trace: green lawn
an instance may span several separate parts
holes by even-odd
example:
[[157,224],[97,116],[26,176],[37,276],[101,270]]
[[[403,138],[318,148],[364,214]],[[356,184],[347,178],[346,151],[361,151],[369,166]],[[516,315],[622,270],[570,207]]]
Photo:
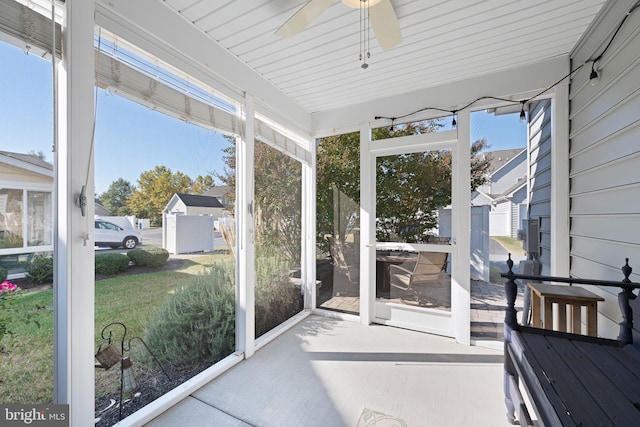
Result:
[[[14,335],[4,337],[3,343],[6,347],[6,352],[0,355],[0,404],[17,403],[52,403],[53,365],[53,313],[50,309],[53,304],[53,291],[49,289],[35,292],[26,292],[16,298],[16,307],[28,310],[37,305],[50,307],[37,315],[41,324],[39,328],[34,324],[17,322],[9,325]],[[127,337],[139,336],[144,337],[144,326],[154,311],[159,306],[163,299],[175,289],[189,282],[192,276],[201,272],[210,264],[229,255],[200,256],[187,261],[179,269],[121,276],[95,282],[95,339],[94,348],[97,349],[100,343],[100,333],[103,327],[112,322],[123,322],[127,327]],[[96,395],[100,396],[117,390],[117,368],[106,372],[98,369],[96,373]],[[142,346],[136,343],[134,347],[133,361],[142,359],[136,357],[136,351],[142,351]]]
[[522,256],[526,254],[523,248],[523,242],[515,238],[503,236],[491,236],[491,238],[495,240],[499,243],[510,253],[514,255]]

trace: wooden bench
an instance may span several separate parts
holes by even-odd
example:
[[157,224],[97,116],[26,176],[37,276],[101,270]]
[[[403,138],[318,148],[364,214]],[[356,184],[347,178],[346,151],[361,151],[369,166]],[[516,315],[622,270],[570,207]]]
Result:
[[[509,272],[501,275],[509,280],[505,285],[507,304],[504,328],[504,387],[508,421],[512,423],[517,419],[520,425],[533,425],[520,390],[524,390],[529,397],[538,420],[536,425],[549,426],[640,426],[640,350],[633,345],[633,316],[632,303],[636,296],[632,291],[640,288],[640,284],[629,281],[631,270],[627,262],[623,268],[624,278],[621,282],[513,274],[513,261],[508,257]],[[517,290],[516,279],[545,281],[594,286],[617,287],[623,289],[617,296],[623,315],[618,340],[608,339],[524,326],[517,323],[515,305]]]

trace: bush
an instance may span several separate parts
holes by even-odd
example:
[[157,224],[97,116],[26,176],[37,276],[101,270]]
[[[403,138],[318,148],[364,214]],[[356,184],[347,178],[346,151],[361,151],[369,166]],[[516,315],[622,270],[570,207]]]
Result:
[[167,363],[177,368],[188,368],[204,363],[213,364],[235,351],[235,268],[232,262],[214,264],[206,273],[197,276],[189,283],[168,297],[152,317],[147,330],[147,342],[154,353],[162,363]]
[[126,271],[129,265],[129,258],[117,253],[100,253],[95,255],[95,273],[109,275],[120,273]]
[[303,306],[303,300],[300,288],[292,285],[289,280],[289,264],[284,260],[272,257],[257,256],[256,260],[255,333],[257,338],[287,320],[302,310]]
[[137,249],[133,249],[127,252],[127,256],[138,266],[158,267],[165,265],[169,255],[167,250],[160,248],[147,248],[143,249],[139,248]]
[[2,282],[6,280],[8,276],[8,272],[5,268],[1,267],[0,268],[0,282]]
[[37,254],[28,261],[26,270],[31,279],[38,284],[49,283],[53,282],[53,259],[49,256],[41,254]]

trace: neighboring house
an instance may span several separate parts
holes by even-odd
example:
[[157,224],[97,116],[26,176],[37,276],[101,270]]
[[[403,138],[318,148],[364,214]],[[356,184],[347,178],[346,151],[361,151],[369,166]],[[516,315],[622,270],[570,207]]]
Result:
[[105,207],[102,204],[99,199],[95,199],[95,215],[98,216],[110,216],[111,212]]
[[35,253],[53,251],[53,245],[53,166],[36,155],[0,151],[0,266],[8,270],[10,275],[23,273],[26,261]]
[[176,193],[170,200],[164,209],[163,214],[199,215],[208,215],[212,216],[216,219],[224,215],[225,208],[216,197],[201,195],[196,195],[180,193]]
[[231,197],[230,198],[232,190],[229,186],[223,185],[225,186],[216,186],[211,188],[202,194],[205,196],[209,196],[217,198],[219,202],[223,205],[225,209],[229,210],[229,208],[232,204]]
[[527,154],[526,149],[510,149],[483,153],[490,159],[489,174],[489,180],[473,192],[471,198],[472,206],[490,205],[489,219],[491,236],[503,236],[518,237],[518,228],[521,228],[521,213],[526,212],[526,207],[528,203],[527,194]]

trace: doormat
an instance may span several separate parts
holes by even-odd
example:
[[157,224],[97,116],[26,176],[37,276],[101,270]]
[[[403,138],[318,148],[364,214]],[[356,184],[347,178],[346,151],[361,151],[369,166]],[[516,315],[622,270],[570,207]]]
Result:
[[362,411],[355,427],[420,427],[419,425],[408,421],[401,418],[370,409],[365,407]]

